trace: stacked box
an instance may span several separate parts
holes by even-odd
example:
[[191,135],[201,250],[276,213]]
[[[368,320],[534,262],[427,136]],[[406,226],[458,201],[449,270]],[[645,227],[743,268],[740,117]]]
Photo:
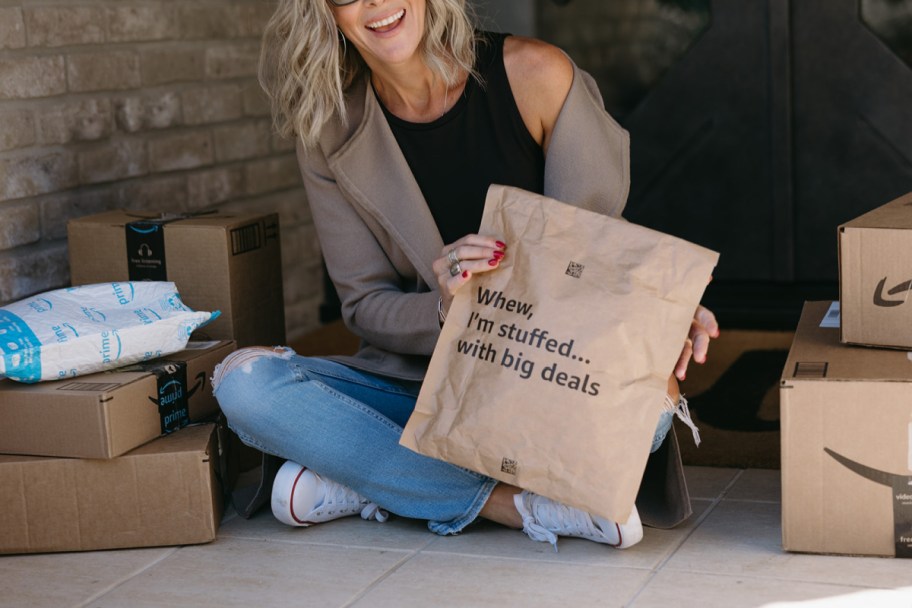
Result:
[[0,455],[0,554],[92,550],[205,543],[214,540],[222,514],[222,493],[216,473],[217,449],[215,425],[210,423],[190,426],[149,443],[117,458],[103,460]]
[[907,261],[912,253],[912,192],[841,225],[838,230],[840,302],[806,302],[781,379],[780,403],[782,466],[782,525],[784,549],[803,552],[912,557],[912,355],[899,349],[912,348],[912,274]]
[[839,226],[840,301],[841,305],[841,340],[846,343],[912,349],[912,269],[909,262],[912,257],[912,192]]
[[68,222],[67,230],[72,284],[77,285],[114,281],[167,280],[175,283],[184,302],[196,311],[221,311],[220,317],[199,331],[213,339],[234,339],[239,346],[285,344],[285,330],[278,215],[274,214],[208,214],[189,217],[180,216],[162,217],[153,214],[120,210],[83,217]]
[[192,422],[211,419],[220,411],[211,386],[211,377],[215,366],[236,348],[233,341],[190,342],[187,349],[163,358],[110,371],[51,382],[24,384],[0,379],[0,453],[86,458],[112,458],[125,453],[165,433],[173,431]]
[[0,553],[73,551],[202,543],[214,540],[221,516],[223,495],[219,433],[215,421],[219,411],[210,382],[215,367],[236,345],[229,340],[203,343],[190,342],[184,351],[159,359],[106,372],[32,385],[0,379],[0,511]]
[[228,434],[219,413],[210,382],[216,365],[239,346],[285,343],[285,335],[278,216],[274,214],[171,216],[115,211],[70,221],[68,231],[72,284],[151,280],[174,282],[184,302],[193,310],[222,312],[220,318],[194,333],[195,340],[184,351],[156,360],[101,373],[36,384],[22,384],[0,379],[0,508],[5,515],[0,523],[0,553],[89,550],[201,543],[213,540],[220,520],[228,460],[221,438]]
[[841,343],[838,319],[830,302],[807,302],[804,308],[783,373],[780,388],[782,467],[782,523],[783,545],[786,550],[803,552],[912,557],[912,357],[905,351],[852,346]]

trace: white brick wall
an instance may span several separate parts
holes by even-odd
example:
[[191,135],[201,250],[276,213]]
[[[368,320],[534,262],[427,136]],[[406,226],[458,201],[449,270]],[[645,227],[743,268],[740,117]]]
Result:
[[260,33],[273,8],[272,0],[2,0],[0,8],[0,305],[69,283],[65,226],[68,219],[113,208],[174,212],[219,208],[228,211],[277,211],[281,216],[288,337],[293,339],[317,326],[318,306],[323,296],[319,251],[294,156],[293,143],[279,139],[272,131],[268,107],[255,79]]

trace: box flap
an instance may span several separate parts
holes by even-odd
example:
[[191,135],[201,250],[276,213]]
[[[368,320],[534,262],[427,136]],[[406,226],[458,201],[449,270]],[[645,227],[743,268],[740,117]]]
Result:
[[167,225],[178,225],[191,228],[215,228],[222,229],[266,218],[272,218],[277,214],[251,213],[207,213],[183,218],[176,214],[165,214],[142,211],[118,209],[68,220],[70,224],[99,224],[122,227],[131,222],[145,220],[170,220]]
[[135,219],[150,218],[158,217],[156,214],[145,214],[133,212],[129,212],[122,210],[113,210],[71,219],[67,221],[68,226],[98,224],[123,227],[126,223]]
[[185,452],[198,452],[206,446],[214,427],[213,423],[192,424],[177,431],[141,446],[127,453],[123,457],[132,457],[161,454],[173,454]]
[[812,380],[828,381],[851,380],[889,381],[912,382],[912,353],[899,350],[852,346],[840,343],[839,328],[819,327],[831,303],[827,301],[805,302],[788,359],[783,370],[782,381],[788,383],[794,380]]

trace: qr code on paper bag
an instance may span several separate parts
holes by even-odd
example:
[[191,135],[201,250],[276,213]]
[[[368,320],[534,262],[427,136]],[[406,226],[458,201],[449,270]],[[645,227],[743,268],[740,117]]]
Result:
[[517,472],[518,463],[514,460],[509,458],[503,458],[502,460],[501,471],[506,474],[515,475]]
[[580,278],[583,270],[585,266],[576,262],[570,261],[567,269],[566,274],[572,277],[576,278]]

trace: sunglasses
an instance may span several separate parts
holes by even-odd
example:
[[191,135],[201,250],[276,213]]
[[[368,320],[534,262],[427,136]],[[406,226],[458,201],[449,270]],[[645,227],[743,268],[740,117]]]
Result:
[[349,5],[359,0],[330,0],[330,2],[334,5],[338,7]]

